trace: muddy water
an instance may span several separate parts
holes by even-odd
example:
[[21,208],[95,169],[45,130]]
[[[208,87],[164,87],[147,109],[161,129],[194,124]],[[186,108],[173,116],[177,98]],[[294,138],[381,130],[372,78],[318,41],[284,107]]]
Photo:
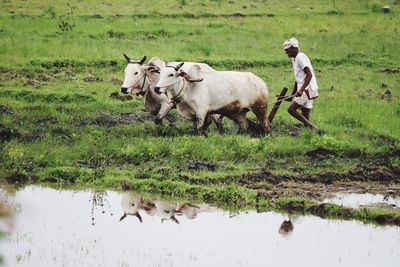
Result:
[[136,195],[111,191],[94,193],[90,191],[63,191],[33,186],[18,191],[10,192],[2,190],[0,195],[12,208],[14,216],[0,219],[1,230],[9,233],[0,239],[0,252],[5,266],[400,266],[400,227],[378,227],[354,221],[327,220],[312,216],[294,217],[273,212],[259,213],[253,211],[237,213],[230,213],[205,205],[171,202],[145,198]]

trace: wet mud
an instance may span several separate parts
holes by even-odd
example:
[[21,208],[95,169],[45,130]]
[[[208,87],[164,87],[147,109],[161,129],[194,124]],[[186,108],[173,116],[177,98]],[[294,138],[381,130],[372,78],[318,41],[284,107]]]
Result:
[[83,81],[88,83],[92,83],[99,82],[103,81],[101,77],[95,76],[89,76],[84,78],[83,77]]
[[189,170],[204,170],[215,171],[216,169],[216,165],[214,162],[210,162],[199,160],[189,160],[187,165]]
[[130,95],[121,95],[117,92],[114,92],[110,94],[110,96],[111,98],[123,101],[133,100],[133,97]]
[[132,124],[148,122],[153,122],[155,118],[155,116],[148,112],[140,111],[139,112],[121,113],[122,114],[112,115],[104,113],[100,113],[97,117],[91,124],[93,125],[108,126],[108,127],[115,126],[119,124]]
[[10,128],[0,123],[0,142],[3,142],[11,140],[11,139],[21,137],[21,133],[17,130],[12,128]]
[[394,68],[396,67],[390,68],[392,67],[386,67],[388,68],[384,68],[382,71],[382,72],[391,74],[400,73],[400,68]]
[[16,112],[10,108],[6,106],[0,105],[0,113],[5,114],[13,114]]

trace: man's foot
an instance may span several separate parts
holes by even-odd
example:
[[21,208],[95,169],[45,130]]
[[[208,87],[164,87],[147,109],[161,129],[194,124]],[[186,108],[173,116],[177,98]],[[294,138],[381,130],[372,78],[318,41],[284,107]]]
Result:
[[157,125],[161,125],[162,123],[162,119],[156,117],[154,120],[154,123]]
[[294,127],[299,128],[306,127],[301,123],[297,123],[293,125]]
[[326,132],[321,129],[317,128],[316,130],[317,134],[321,136],[325,134],[325,133]]

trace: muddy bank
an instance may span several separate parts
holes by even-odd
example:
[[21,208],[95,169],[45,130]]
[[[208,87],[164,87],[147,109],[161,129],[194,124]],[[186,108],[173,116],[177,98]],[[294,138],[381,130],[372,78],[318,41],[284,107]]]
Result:
[[155,118],[155,116],[148,112],[142,111],[138,111],[140,112],[131,113],[133,112],[127,113],[123,113],[115,115],[111,115],[104,113],[102,113],[98,114],[97,118],[90,124],[94,125],[105,126],[109,127],[118,125],[119,124],[132,124],[148,122],[153,122]]
[[206,178],[192,179],[186,176],[181,176],[182,180],[195,184],[199,184],[212,185],[236,183],[245,186],[250,186],[262,182],[272,184],[278,184],[284,182],[299,182],[318,183],[327,185],[332,184],[335,182],[358,182],[362,181],[366,182],[395,183],[400,183],[400,169],[395,167],[375,166],[364,168],[360,167],[346,172],[324,172],[312,174],[277,174],[268,170],[264,170],[260,172],[249,173],[239,176],[234,176],[226,177],[223,179],[216,179]]
[[274,184],[280,183],[285,181],[304,182],[328,184],[339,181],[362,181],[385,182],[389,182],[400,183],[400,169],[393,167],[386,167],[372,166],[367,168],[358,168],[344,172],[325,172],[313,174],[304,174],[282,175],[273,173],[267,170],[263,171],[263,172],[247,174],[240,177],[237,182],[242,185],[247,185],[256,182],[268,182]]

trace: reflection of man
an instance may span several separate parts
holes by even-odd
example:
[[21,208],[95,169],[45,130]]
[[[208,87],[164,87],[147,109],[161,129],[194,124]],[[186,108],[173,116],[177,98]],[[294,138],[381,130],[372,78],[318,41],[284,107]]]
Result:
[[[295,77],[295,81],[292,95],[295,94],[295,98],[288,110],[289,113],[304,124],[304,126],[318,130],[310,121],[310,112],[313,107],[313,99],[318,98],[318,87],[315,74],[309,58],[303,53],[299,51],[299,45],[297,39],[293,37],[284,42],[283,47],[289,58],[292,58],[292,63]],[[301,114],[296,110],[301,109]]]
[[286,237],[290,237],[294,229],[293,222],[292,224],[291,219],[287,220],[284,220],[280,226],[279,230],[278,231],[282,236]]

